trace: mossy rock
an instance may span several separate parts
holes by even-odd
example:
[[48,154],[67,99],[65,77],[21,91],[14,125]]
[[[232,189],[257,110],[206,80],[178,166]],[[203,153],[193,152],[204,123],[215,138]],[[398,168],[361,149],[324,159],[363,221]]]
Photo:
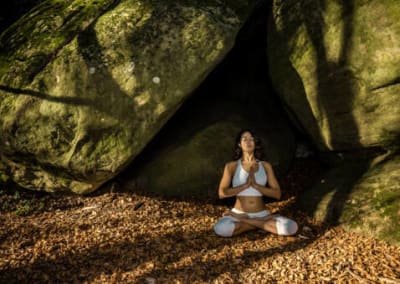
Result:
[[378,156],[370,155],[361,152],[345,157],[341,164],[335,166],[322,175],[316,183],[300,197],[296,205],[298,209],[303,210],[318,220],[334,224],[341,224],[346,229],[385,240],[400,246],[400,235],[398,231],[400,224],[400,189],[399,184],[400,180],[400,156],[389,152]]
[[394,244],[400,246],[400,155],[390,155],[380,161],[368,171],[361,178],[354,187],[344,207],[340,221],[346,228],[368,236],[374,236]]
[[48,191],[72,191],[78,193],[87,193],[95,190],[102,184],[116,175],[133,160],[213,68],[221,61],[234,44],[235,37],[251,8],[246,1],[237,1],[233,4],[219,1],[174,1],[166,3],[158,1],[94,1],[77,1],[46,1],[32,10],[3,33],[0,39],[0,146],[2,159],[7,166],[7,172],[16,183],[28,189]]
[[398,145],[400,130],[400,87],[399,83],[400,71],[400,53],[397,52],[400,39],[400,6],[397,1],[389,0],[380,1],[372,0],[342,1],[296,0],[274,0],[269,24],[268,41],[268,54],[270,62],[270,73],[273,84],[290,112],[292,118],[303,127],[321,151],[344,151],[379,146],[392,149]]

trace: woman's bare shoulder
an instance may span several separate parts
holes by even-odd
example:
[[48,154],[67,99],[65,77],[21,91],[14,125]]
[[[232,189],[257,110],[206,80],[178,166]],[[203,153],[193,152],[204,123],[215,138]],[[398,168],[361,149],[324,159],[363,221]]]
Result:
[[266,168],[267,169],[272,168],[272,166],[269,162],[262,160],[261,162],[265,169]]
[[234,161],[228,161],[226,164],[226,165],[230,171],[231,172],[233,172],[236,168],[237,164],[237,160],[232,160]]

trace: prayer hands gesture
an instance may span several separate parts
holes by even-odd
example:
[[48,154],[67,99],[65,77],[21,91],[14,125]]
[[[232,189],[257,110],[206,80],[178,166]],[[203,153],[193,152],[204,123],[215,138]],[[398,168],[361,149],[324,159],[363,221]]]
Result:
[[253,186],[253,188],[256,184],[255,176],[254,175],[255,171],[254,166],[252,166],[249,171],[248,177],[246,183],[249,186]]

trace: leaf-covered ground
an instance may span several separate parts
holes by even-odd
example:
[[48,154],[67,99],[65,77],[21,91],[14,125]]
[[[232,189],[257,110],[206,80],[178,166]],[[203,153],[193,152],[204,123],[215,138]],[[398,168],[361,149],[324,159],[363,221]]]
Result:
[[318,177],[320,166],[312,161],[303,160],[294,164],[293,169],[280,184],[285,191],[283,201],[266,204],[270,211],[291,217],[299,223],[299,233],[291,237],[278,236],[260,231],[254,231],[232,238],[217,237],[211,227],[234,200],[223,202],[215,200],[171,199],[135,192],[122,183],[111,183],[99,192],[90,196],[56,196],[20,191],[2,190],[0,196],[0,283],[56,283],[69,282],[86,283],[232,283],[236,282],[301,283],[400,283],[400,248],[377,240],[346,232],[340,228],[318,223],[301,212],[294,212],[290,209],[298,194],[314,179]]

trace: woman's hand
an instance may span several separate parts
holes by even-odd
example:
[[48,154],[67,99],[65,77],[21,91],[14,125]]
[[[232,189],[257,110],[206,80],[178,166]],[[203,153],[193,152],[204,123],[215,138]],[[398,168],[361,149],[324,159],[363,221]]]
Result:
[[239,220],[248,218],[248,215],[245,213],[236,213],[231,211],[230,210],[229,215],[235,218],[239,219]]
[[254,181],[254,170],[252,166],[249,171],[248,176],[246,182],[246,186],[248,187],[252,185],[253,185]]
[[249,185],[254,187],[256,185],[255,174],[254,176],[255,170],[253,166],[250,169],[249,173],[249,177],[248,177],[250,181],[250,184]]
[[281,190],[278,182],[274,174],[271,164],[267,163],[268,162],[263,162],[263,165],[267,175],[268,179],[268,186],[266,185],[261,185],[256,183],[255,178],[250,178],[253,182],[252,181],[252,186],[259,191],[264,195],[270,197],[275,198],[279,200],[281,197]]

